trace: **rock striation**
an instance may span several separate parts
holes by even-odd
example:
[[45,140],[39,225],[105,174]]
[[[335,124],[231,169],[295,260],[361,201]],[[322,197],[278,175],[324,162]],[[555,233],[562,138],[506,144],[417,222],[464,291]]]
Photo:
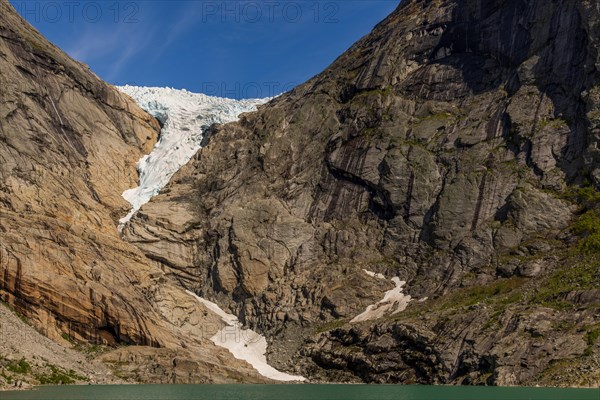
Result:
[[[219,317],[201,305],[176,282],[169,279],[156,264],[135,247],[122,241],[117,230],[118,219],[128,211],[128,205],[120,194],[137,184],[136,162],[154,146],[160,129],[158,121],[140,109],[133,100],[99,79],[86,66],[75,61],[51,44],[17,14],[7,0],[0,0],[0,300],[9,304],[43,334],[67,346],[68,341],[109,345],[130,345],[111,357],[128,358],[141,372],[147,364],[161,366],[169,381],[202,382],[266,381],[249,365],[235,359],[226,350],[218,348],[208,339],[224,326]],[[150,374],[138,373],[138,380],[154,381],[157,373]],[[190,359],[190,376],[185,374],[185,359]],[[175,356],[180,365],[171,377]],[[202,358],[202,369],[193,363]]]
[[269,340],[269,362],[282,371],[320,381],[474,384],[551,384],[597,386],[600,379],[600,269],[600,73],[600,9],[594,0],[564,2],[407,0],[322,73],[231,124],[211,126],[204,134],[201,150],[118,233],[117,224],[129,207],[120,194],[138,183],[135,163],[154,146],[161,125],[124,95],[52,45],[20,17],[5,0],[0,0],[0,299],[54,341],[100,344],[112,349],[98,359],[123,379],[150,382],[267,382],[256,370],[209,340],[226,325],[218,313],[194,296],[202,296]]
[[[284,366],[306,361],[306,373],[316,379],[388,382],[520,384],[541,375],[557,360],[584,358],[586,333],[599,322],[592,306],[598,302],[598,261],[567,256],[577,241],[569,229],[582,207],[565,195],[573,185],[590,185],[591,192],[600,188],[599,8],[597,2],[584,0],[565,2],[406,0],[387,18],[323,72],[235,123],[212,127],[206,145],[123,230],[124,238],[156,262],[185,288],[215,300],[253,328],[268,334],[273,342],[271,360]],[[564,349],[548,327],[541,353],[532,351],[525,361],[518,361],[519,346],[534,350],[538,336],[527,334],[528,321],[549,318],[557,323],[566,313],[544,310],[540,289],[557,274],[592,269],[592,280],[580,285],[592,300],[582,305],[572,326],[580,326]],[[362,268],[406,281],[405,292],[415,299],[396,321],[385,318],[356,326],[346,323],[376,302],[394,285],[363,274]],[[463,308],[442,302],[445,296],[458,296],[477,286],[486,296]],[[427,307],[441,307],[426,324],[409,318],[412,309],[427,315]],[[496,338],[485,337],[489,323],[505,327]],[[479,307],[493,302],[493,311],[476,314],[467,307]],[[574,296],[570,287],[559,295]],[[587,351],[598,355],[593,343]],[[590,374],[597,377],[597,363]]]

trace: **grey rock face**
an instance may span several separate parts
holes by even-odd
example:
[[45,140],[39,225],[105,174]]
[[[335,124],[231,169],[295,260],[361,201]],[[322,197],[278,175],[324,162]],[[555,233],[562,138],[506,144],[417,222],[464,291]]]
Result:
[[[310,340],[302,352],[327,370],[320,375],[329,380],[335,371],[348,370],[365,382],[375,383],[480,384],[508,386],[522,384],[545,367],[550,352],[554,360],[574,358],[585,351],[586,343],[579,335],[562,332],[556,328],[556,322],[573,323],[573,317],[566,319],[555,310],[544,308],[525,314],[509,311],[502,315],[492,328],[488,327],[482,332],[490,312],[482,306],[473,306],[458,317],[430,326],[424,321],[410,324],[387,322],[368,327],[357,327],[335,329]],[[583,318],[592,318],[591,313]]]
[[[125,238],[157,261],[185,287],[217,300],[248,324],[267,333],[274,339],[296,335],[290,347],[299,346],[306,330],[332,320],[350,319],[378,300],[392,286],[365,275],[362,268],[407,280],[407,292],[417,299],[450,293],[465,285],[489,283],[499,276],[536,276],[554,264],[546,261],[526,264],[500,260],[499,254],[519,248],[532,237],[553,238],[573,220],[575,208],[555,193],[570,184],[590,180],[598,184],[599,152],[598,40],[600,13],[596,2],[403,1],[399,8],[319,75],[233,124],[215,127],[210,142],[175,177],[163,193],[147,204],[125,229]],[[447,382],[475,371],[452,372],[444,358],[450,355],[426,333],[415,336],[400,330],[418,328],[373,325],[371,332],[350,345],[376,352],[393,347],[411,354],[383,355],[376,360],[392,367],[380,372],[372,361],[359,358],[353,361],[327,349],[337,341],[345,344],[352,331],[336,331],[305,355],[324,367],[335,365],[369,381]],[[507,377],[492,380],[497,383],[518,383],[525,377],[513,363]],[[541,370],[552,358],[547,356],[535,370]],[[494,360],[490,373],[502,373]],[[456,330],[467,322],[455,319]]]

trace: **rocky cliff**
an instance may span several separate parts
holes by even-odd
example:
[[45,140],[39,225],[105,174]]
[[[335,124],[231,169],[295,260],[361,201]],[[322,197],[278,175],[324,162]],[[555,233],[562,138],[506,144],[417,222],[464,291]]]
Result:
[[[580,0],[567,2],[408,0],[322,73],[234,124],[213,127],[205,139],[206,146],[176,174],[164,191],[141,210],[124,229],[124,237],[184,287],[218,302],[252,327],[268,334],[272,342],[271,361],[283,367],[298,363],[313,380],[388,382],[515,384],[532,383],[585,385],[598,384],[599,276],[600,103],[599,66],[600,10],[597,1]],[[350,323],[367,306],[378,302],[394,285],[362,270],[408,281],[404,289],[413,299],[406,310],[371,321]]]
[[208,339],[223,326],[221,318],[211,312],[166,275],[138,249],[120,239],[117,229],[117,220],[127,213],[128,205],[120,194],[137,183],[136,161],[144,154],[149,153],[160,130],[158,122],[139,108],[132,100],[98,78],[85,66],[71,59],[51,44],[18,15],[6,0],[0,0],[0,298],[43,334],[67,346],[72,342],[124,347],[103,357],[125,376],[153,382],[206,382],[265,381],[248,364],[234,359],[226,350],[217,347]]
[[[202,150],[118,233],[117,224],[128,208],[120,194],[137,183],[136,161],[154,146],[160,125],[125,96],[53,46],[15,13],[6,0],[0,2],[0,298],[37,330],[65,346],[101,345],[103,354],[95,360],[109,365],[121,379],[156,382],[265,382],[255,370],[208,340],[225,325],[214,307],[198,301],[187,289],[215,302],[270,340],[270,362],[281,369],[300,373],[314,381],[352,381],[402,383],[597,385],[600,380],[600,172],[599,3],[585,0],[567,2],[408,0],[319,75],[232,124],[212,126],[205,134]],[[15,318],[2,317],[3,331],[14,332]],[[19,360],[1,361],[2,372]],[[49,365],[35,365],[47,373]]]

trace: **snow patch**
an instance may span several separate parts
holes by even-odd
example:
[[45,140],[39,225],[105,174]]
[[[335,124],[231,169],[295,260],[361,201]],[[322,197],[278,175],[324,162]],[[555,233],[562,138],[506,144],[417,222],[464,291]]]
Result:
[[238,319],[235,315],[227,313],[223,310],[215,303],[198,296],[194,293],[186,290],[186,292],[196,298],[200,302],[205,305],[208,309],[219,316],[223,321],[225,323],[232,326],[239,323]]
[[402,287],[407,283],[404,281],[400,281],[400,278],[396,277],[390,279],[395,283],[396,287],[386,292],[383,299],[373,305],[369,305],[365,311],[354,318],[349,322],[354,323],[377,319],[385,316],[386,315],[393,315],[402,311],[405,310],[408,304],[411,299],[411,295],[404,295]]
[[221,317],[223,321],[227,326],[215,334],[211,339],[213,343],[230,351],[236,359],[244,360],[254,367],[261,375],[274,380],[283,381],[305,381],[305,377],[287,374],[277,370],[268,364],[266,359],[267,343],[266,338],[253,330],[247,329],[243,329],[236,316],[225,312],[215,303],[202,298],[190,291],[186,291],[209,309]]
[[364,272],[369,276],[380,279],[386,279],[384,275],[380,273],[377,273],[363,269]]
[[120,230],[138,210],[162,189],[176,172],[193,157],[200,148],[200,144],[205,130],[214,123],[225,123],[235,121],[241,113],[254,111],[258,105],[265,103],[270,99],[237,100],[214,97],[182,90],[166,88],[140,87],[126,85],[117,88],[132,97],[140,107],[161,121],[163,125],[159,139],[151,153],[141,158],[138,162],[137,166],[139,174],[139,186],[125,191],[122,195],[132,206],[131,211],[120,220]]

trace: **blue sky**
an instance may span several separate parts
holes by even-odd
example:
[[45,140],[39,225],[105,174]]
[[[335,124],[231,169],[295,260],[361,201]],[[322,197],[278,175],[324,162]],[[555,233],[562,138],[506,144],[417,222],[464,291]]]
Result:
[[178,1],[146,0],[142,1],[114,0],[90,1],[85,0],[57,1],[9,0],[17,10],[44,35],[77,60],[87,63],[95,73],[110,83],[183,88],[191,91],[236,98],[261,97],[272,96],[303,82],[321,71],[357,40],[366,34],[398,5],[399,0],[300,0],[224,1],[198,0]]

